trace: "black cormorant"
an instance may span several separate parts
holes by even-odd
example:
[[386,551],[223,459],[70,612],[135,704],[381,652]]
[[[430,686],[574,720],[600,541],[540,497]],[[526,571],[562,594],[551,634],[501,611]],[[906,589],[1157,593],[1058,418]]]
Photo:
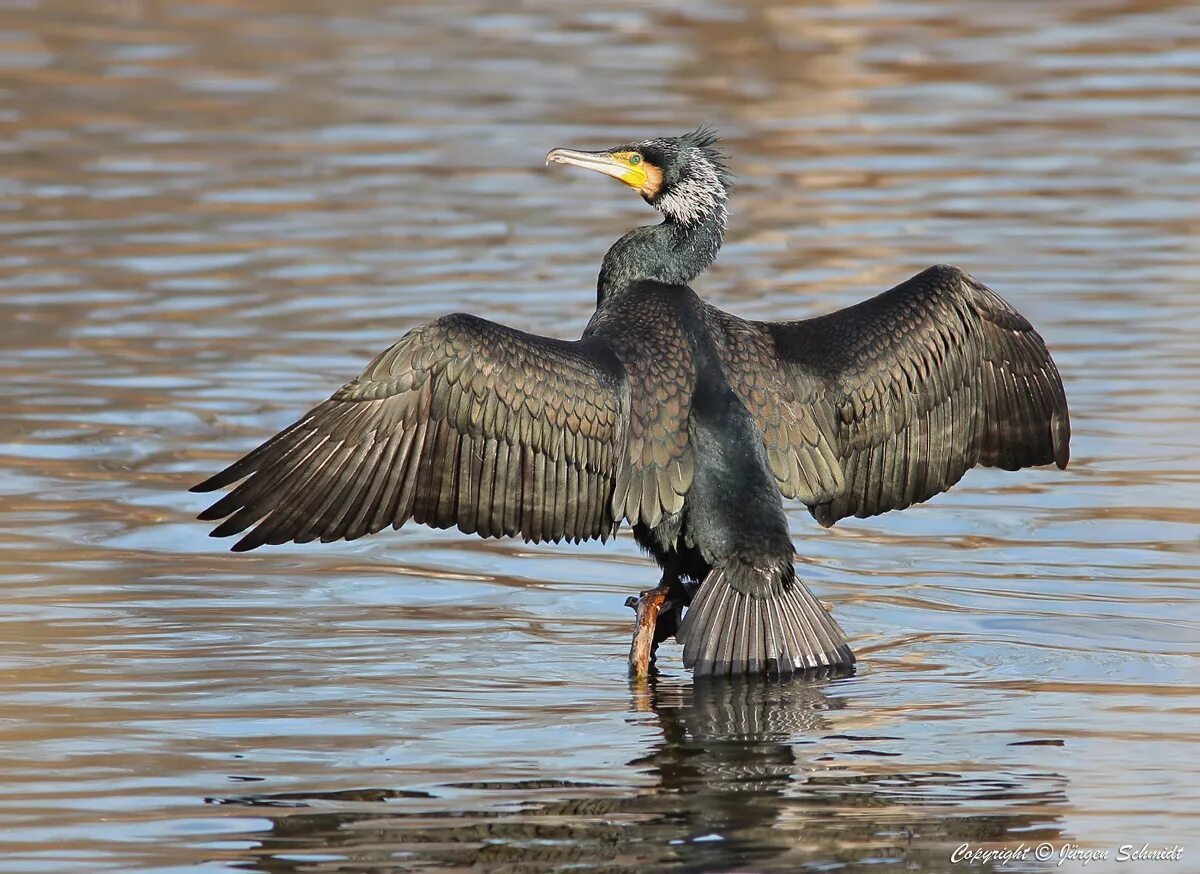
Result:
[[945,491],[977,464],[1008,469],[1069,461],[1069,417],[1061,380],[1043,341],[1023,316],[987,287],[956,267],[935,266],[864,303],[819,318],[776,322],[747,321],[708,305],[687,285],[714,260],[726,229],[728,174],[712,133],[702,129],[679,137],[655,138],[593,153],[554,148],[546,162],[581,166],[619,179],[663,214],[663,222],[629,231],[606,252],[599,276],[596,310],[579,341],[540,337],[467,314],[451,314],[414,329],[369,364],[364,372],[290,426],[193,490],[208,491],[242,482],[199,516],[221,522],[213,536],[243,534],[234,551],[287,542],[350,540],[408,520],[490,537],[519,536],[531,541],[606,539],[625,521],[663,569],[661,585],[641,595],[631,665],[642,674],[657,643],[674,634],[695,674],[781,673],[848,668],[855,659],[839,625],[795,574],[783,498],[800,499],[822,525],[903,508]]

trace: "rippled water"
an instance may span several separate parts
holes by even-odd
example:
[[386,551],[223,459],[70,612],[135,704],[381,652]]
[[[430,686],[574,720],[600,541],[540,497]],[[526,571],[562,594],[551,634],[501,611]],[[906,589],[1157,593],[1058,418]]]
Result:
[[[958,843],[1186,844],[1199,835],[1200,327],[1199,18],[1194,3],[695,2],[687,5],[532,1],[503,12],[484,0],[403,4],[301,0],[27,0],[5,4],[0,23],[0,270],[0,871],[358,871],[419,868],[668,867],[685,870],[943,870]],[[540,166],[549,146],[598,147],[705,123],[721,128],[739,178],[729,243],[697,290],[744,316],[804,316],[847,305],[938,261],[962,264],[1028,314],[1051,344],[1069,390],[1076,430],[1069,471],[974,472],[953,492],[911,511],[821,530],[800,507],[790,514],[805,577],[836,612],[862,656],[856,677],[822,684],[693,686],[669,646],[657,684],[631,689],[625,677],[630,595],[656,579],[627,535],[606,546],[536,547],[415,528],[350,544],[282,547],[232,557],[192,517],[206,502],[184,490],[325,396],[407,328],[447,311],[466,310],[541,332],[576,337],[590,315],[597,264],[611,240],[651,214],[617,185]],[[1200,841],[1155,871],[1200,870]]]

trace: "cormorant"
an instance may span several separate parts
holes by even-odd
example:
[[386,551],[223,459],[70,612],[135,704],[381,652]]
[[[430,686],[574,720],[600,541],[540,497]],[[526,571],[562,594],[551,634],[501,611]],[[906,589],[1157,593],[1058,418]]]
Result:
[[1027,320],[994,292],[955,266],[934,266],[874,298],[820,318],[772,322],[747,321],[706,304],[688,285],[714,260],[726,230],[729,176],[714,134],[704,128],[681,136],[650,139],[596,152],[553,149],[546,162],[586,167],[622,181],[664,215],[661,223],[630,230],[607,251],[599,273],[596,311],[579,341],[531,335],[469,314],[451,314],[414,329],[370,363],[364,372],[277,435],[192,490],[205,492],[242,482],[199,515],[204,520],[224,519],[212,536],[243,534],[234,551],[287,542],[350,540],[408,521],[490,537],[520,536],[529,541],[608,539],[624,521],[663,570],[661,584],[640,598],[630,666],[643,675],[658,643],[673,635],[683,646],[683,662],[700,675],[847,669],[855,660],[842,630],[795,573],[783,498],[802,500],[821,525],[907,507],[947,490],[976,464],[1011,469],[1068,461],[1070,424],[1062,382],[1045,344]]

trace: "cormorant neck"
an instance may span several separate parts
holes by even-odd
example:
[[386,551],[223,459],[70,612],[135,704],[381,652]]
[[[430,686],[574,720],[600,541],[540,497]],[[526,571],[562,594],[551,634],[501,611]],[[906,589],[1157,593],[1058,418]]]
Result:
[[726,211],[723,202],[718,210],[685,224],[668,215],[661,224],[636,228],[617,240],[605,255],[598,280],[598,305],[609,293],[618,291],[639,280],[652,280],[668,284],[686,285],[713,262],[721,245],[725,228]]

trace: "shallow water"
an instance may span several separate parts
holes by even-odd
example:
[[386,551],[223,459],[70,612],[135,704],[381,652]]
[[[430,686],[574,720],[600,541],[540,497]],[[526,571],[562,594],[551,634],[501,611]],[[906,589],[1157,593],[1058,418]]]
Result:
[[[1200,347],[1200,167],[1196,160],[1200,17],[1191,2],[787,4],[707,0],[687,5],[532,1],[501,13],[486,2],[24,0],[0,16],[0,655],[0,871],[358,871],[439,867],[730,870],[944,870],[960,842],[1183,845],[1199,835]],[[590,315],[597,264],[610,241],[651,214],[616,184],[541,166],[550,146],[598,147],[702,123],[720,127],[739,179],[728,244],[697,290],[744,316],[804,316],[850,304],[938,261],[960,264],[1008,297],[1046,336],[1066,381],[1076,429],[1069,471],[973,472],[951,493],[913,510],[821,530],[801,507],[789,514],[806,579],[835,610],[862,657],[857,676],[832,682],[694,687],[669,646],[655,685],[632,689],[625,678],[630,595],[656,579],[627,534],[606,546],[529,546],[414,528],[349,544],[281,547],[233,557],[192,517],[207,502],[184,489],[290,421],[408,328],[447,311],[466,310],[542,333],[576,337]],[[1192,871],[1200,860],[1194,839],[1180,863],[1151,870]]]

